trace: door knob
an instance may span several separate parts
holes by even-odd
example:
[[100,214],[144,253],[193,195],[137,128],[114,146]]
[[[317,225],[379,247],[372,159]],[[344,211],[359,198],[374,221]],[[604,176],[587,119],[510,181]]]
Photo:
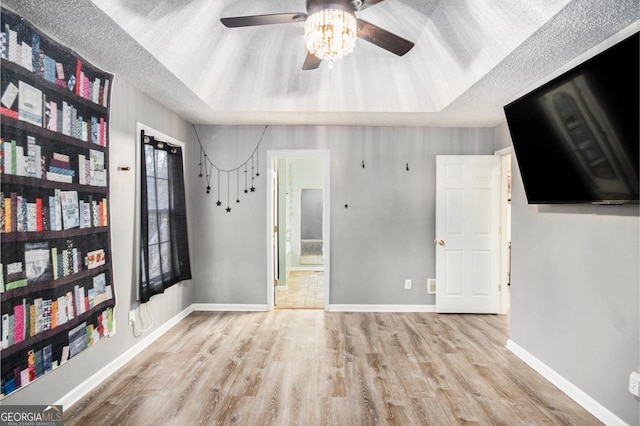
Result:
[[443,246],[445,245],[445,241],[443,240],[438,240],[438,245]]

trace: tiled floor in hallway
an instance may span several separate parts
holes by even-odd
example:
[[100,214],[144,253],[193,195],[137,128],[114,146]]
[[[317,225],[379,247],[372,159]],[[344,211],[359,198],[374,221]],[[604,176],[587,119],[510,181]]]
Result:
[[320,271],[292,271],[289,275],[286,281],[287,285],[287,289],[277,289],[277,304],[276,308],[324,308],[324,272]]

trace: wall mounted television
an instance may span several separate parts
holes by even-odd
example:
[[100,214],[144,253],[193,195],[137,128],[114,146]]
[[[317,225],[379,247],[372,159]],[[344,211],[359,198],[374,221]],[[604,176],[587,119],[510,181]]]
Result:
[[639,32],[630,36],[505,106],[504,109],[527,198],[529,204],[589,203],[604,204],[638,203],[639,187],[639,130],[640,126],[639,97]]

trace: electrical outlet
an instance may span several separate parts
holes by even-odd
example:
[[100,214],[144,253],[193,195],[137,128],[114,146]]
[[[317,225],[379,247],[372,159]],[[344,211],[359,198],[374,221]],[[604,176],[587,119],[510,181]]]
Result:
[[629,392],[634,395],[638,397],[640,397],[640,373],[635,372],[631,372],[629,380]]
[[412,280],[410,279],[405,279],[405,289],[411,289],[412,287]]
[[427,282],[427,293],[430,294],[436,294],[436,280],[434,279],[428,279]]
[[135,323],[135,310],[131,310],[130,312],[129,310],[129,316],[128,321],[129,325],[134,325]]

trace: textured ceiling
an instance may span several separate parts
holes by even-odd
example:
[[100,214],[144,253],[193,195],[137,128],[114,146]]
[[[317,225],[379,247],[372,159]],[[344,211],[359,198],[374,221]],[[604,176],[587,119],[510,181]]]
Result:
[[414,42],[416,47],[401,58],[359,39],[354,52],[330,69],[323,63],[319,70],[301,71],[305,55],[302,23],[228,29],[219,22],[221,17],[288,12],[305,12],[305,0],[87,0],[45,1],[3,0],[3,5],[23,15],[57,39],[74,46],[81,55],[116,74],[194,124],[316,124],[466,126],[494,126],[504,121],[502,107],[518,94],[599,43],[633,24],[637,28],[640,12],[638,0],[387,0],[360,12],[357,16]]

